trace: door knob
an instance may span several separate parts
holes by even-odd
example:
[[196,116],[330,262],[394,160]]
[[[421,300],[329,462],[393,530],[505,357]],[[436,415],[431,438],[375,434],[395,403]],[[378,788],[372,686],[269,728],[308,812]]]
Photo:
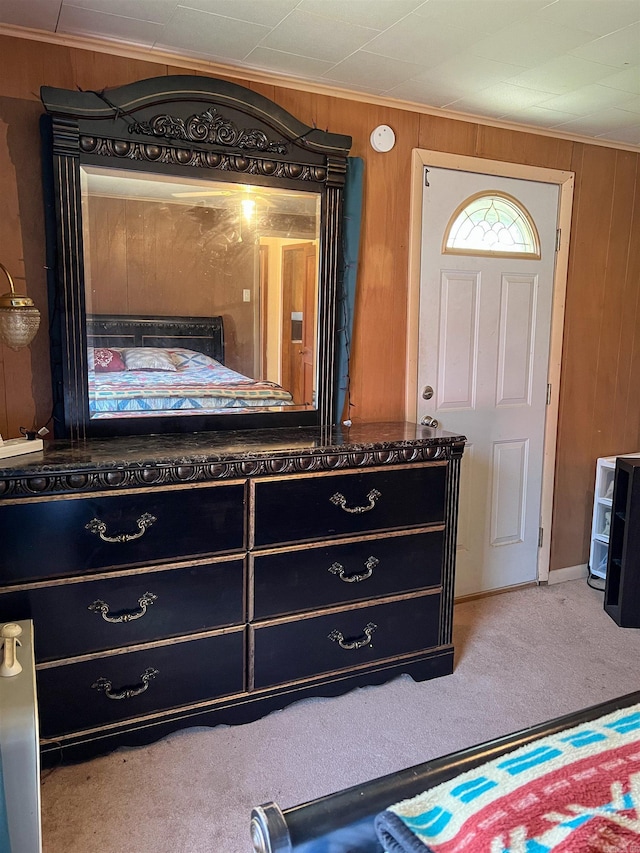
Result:
[[426,415],[421,419],[420,424],[429,427],[436,429],[439,425],[439,422],[434,418],[430,416]]

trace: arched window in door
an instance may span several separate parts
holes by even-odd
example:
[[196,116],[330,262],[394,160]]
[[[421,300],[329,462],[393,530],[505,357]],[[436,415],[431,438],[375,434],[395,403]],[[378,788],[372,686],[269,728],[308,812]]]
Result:
[[519,257],[540,259],[540,244],[537,229],[528,211],[517,199],[505,193],[497,191],[487,191],[469,197],[456,209],[445,230],[443,245],[443,254],[484,254],[495,256]]

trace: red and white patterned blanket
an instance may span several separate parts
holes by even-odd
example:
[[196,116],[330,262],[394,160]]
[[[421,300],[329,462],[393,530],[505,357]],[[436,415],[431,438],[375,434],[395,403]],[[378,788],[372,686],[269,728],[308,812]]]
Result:
[[634,705],[581,725],[538,740],[389,808],[376,818],[376,830],[386,853],[550,853],[640,853],[640,705]]

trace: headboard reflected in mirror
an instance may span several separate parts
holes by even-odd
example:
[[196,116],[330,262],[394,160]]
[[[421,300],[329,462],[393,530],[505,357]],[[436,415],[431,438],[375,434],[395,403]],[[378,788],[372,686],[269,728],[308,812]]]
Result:
[[50,306],[56,437],[77,437],[304,425],[328,425],[334,421],[336,292],[340,268],[343,192],[350,138],[308,127],[263,96],[230,82],[203,77],[176,76],[149,79],[105,92],[80,92],[42,87],[41,95],[46,111],[42,123],[49,233]]

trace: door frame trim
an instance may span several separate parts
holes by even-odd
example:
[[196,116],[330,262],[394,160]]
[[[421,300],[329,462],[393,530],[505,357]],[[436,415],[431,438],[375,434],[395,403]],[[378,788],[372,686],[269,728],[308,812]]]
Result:
[[547,382],[551,385],[551,393],[545,416],[540,525],[544,529],[543,544],[538,549],[537,572],[538,583],[548,582],[549,570],[560,386],[566,291],[575,173],[567,171],[417,148],[412,150],[410,206],[409,262],[408,277],[405,412],[407,421],[417,422],[419,314],[422,228],[423,171],[425,166],[431,166],[555,184],[559,187],[558,227],[560,231],[560,239],[557,251],[554,278]]

